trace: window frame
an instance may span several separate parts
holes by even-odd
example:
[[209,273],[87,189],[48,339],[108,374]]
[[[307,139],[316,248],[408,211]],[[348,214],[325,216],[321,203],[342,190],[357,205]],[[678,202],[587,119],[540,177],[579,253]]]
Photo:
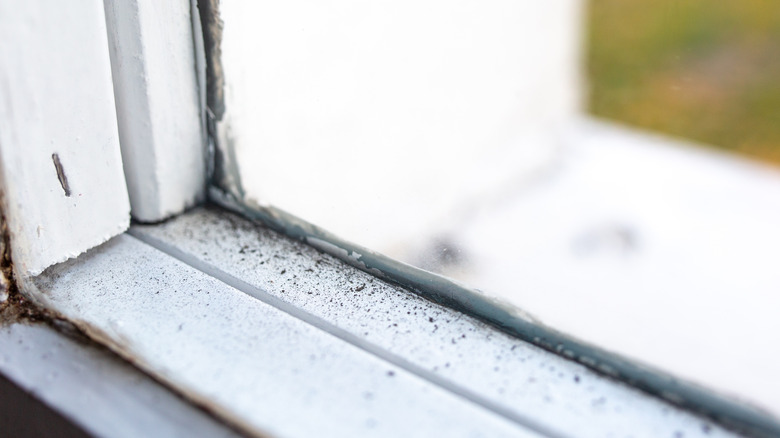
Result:
[[[133,211],[138,212],[149,206],[152,213],[135,215],[137,220],[148,222],[164,220],[203,200],[206,183],[209,201],[231,210],[331,255],[367,273],[411,291],[424,298],[482,321],[509,335],[581,364],[599,373],[616,379],[677,405],[719,420],[728,425],[760,434],[780,431],[772,420],[748,406],[736,403],[656,370],[652,370],[612,353],[587,344],[545,326],[512,308],[493,301],[477,291],[440,276],[403,264],[339,238],[316,226],[272,207],[261,207],[244,200],[233,152],[224,139],[227,126],[220,124],[216,82],[222,81],[218,74],[219,26],[217,0],[192,1],[188,3],[189,15],[177,15],[170,9],[164,18],[186,24],[191,32],[189,39],[182,39],[169,50],[187,52],[193,55],[180,60],[185,65],[195,64],[185,78],[170,75],[162,67],[159,54],[152,54],[159,46],[160,35],[142,33],[152,16],[143,7],[150,7],[152,2],[141,0],[124,6],[136,8],[134,12],[105,9],[107,24],[117,29],[123,24],[116,14],[136,16],[135,28],[113,33],[112,62],[114,66],[114,95],[124,86],[126,95],[139,95],[148,98],[145,103],[129,103],[117,98],[116,109],[118,118],[138,113],[140,107],[149,114],[168,113],[185,106],[200,119],[189,127],[188,134],[197,139],[166,155],[160,154],[173,142],[153,141],[148,148],[122,138],[122,127],[119,132],[123,156],[135,155],[135,159],[125,159],[124,174],[129,178],[148,179],[145,173],[151,169],[178,178],[184,175],[189,182],[186,189],[171,186],[161,180],[146,187],[156,192],[173,191],[170,206],[161,206],[158,195],[149,197],[139,188],[129,188]],[[187,98],[180,101],[154,101],[153,83],[158,80],[165,84],[181,81],[182,88],[196,87],[198,99]],[[130,56],[140,56],[146,76],[146,81],[116,81],[130,64],[116,48],[135,43],[142,53],[130,52]],[[140,123],[150,131],[139,134],[148,136],[165,129],[165,118]],[[171,170],[166,165],[200,161],[200,166],[181,166]],[[12,229],[9,236],[12,243],[20,240],[19,232]],[[20,269],[15,275],[20,279],[28,275]],[[127,125],[124,132],[141,129]],[[90,172],[68,167],[68,172]],[[183,154],[195,161],[181,160]],[[116,189],[111,189],[108,196],[116,195]],[[204,128],[209,134],[204,140]],[[93,226],[84,222],[84,228]]]

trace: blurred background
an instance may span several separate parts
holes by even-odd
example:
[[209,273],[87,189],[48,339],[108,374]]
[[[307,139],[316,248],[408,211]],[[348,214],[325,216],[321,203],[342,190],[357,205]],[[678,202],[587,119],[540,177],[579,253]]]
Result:
[[597,116],[688,139],[771,163],[780,165],[780,7],[770,1],[642,0],[589,0],[587,10],[587,27],[586,58],[589,89],[588,112]]
[[445,275],[528,312],[546,324],[581,339],[780,414],[780,355],[774,346],[780,343],[780,138],[780,7],[775,0],[392,0],[351,0],[264,2],[222,0],[223,49],[230,142],[234,143],[246,195],[263,205],[274,205],[358,244],[422,268]]

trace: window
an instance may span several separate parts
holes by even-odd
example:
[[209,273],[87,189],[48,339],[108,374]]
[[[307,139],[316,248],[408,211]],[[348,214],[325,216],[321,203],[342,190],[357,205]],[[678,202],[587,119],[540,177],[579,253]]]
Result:
[[[352,234],[342,239],[285,211],[288,194],[310,189],[315,174],[341,164],[344,172],[318,180],[363,188],[371,181],[402,187],[394,177],[415,178],[438,165],[447,178],[423,178],[405,188],[398,200],[421,194],[420,206],[438,200],[423,192],[453,185],[476,201],[461,210],[478,223],[485,196],[507,181],[530,189],[573,149],[596,161],[630,143],[635,172],[653,160],[672,177],[686,173],[664,163],[681,160],[706,161],[713,173],[728,172],[732,161],[673,150],[647,135],[581,118],[577,69],[551,76],[527,65],[575,68],[582,4],[571,1],[547,6],[496,1],[485,4],[408,4],[254,5],[268,10],[242,13],[235,2],[105,4],[87,1],[67,10],[75,19],[63,21],[60,9],[41,0],[0,14],[8,23],[0,54],[15,61],[1,70],[6,83],[24,84],[4,102],[21,110],[0,113],[12,128],[0,142],[5,194],[4,207],[18,280],[23,292],[190,399],[213,410],[244,432],[298,436],[317,435],[413,434],[559,436],[633,432],[649,434],[729,434],[725,429],[604,377],[616,377],[674,403],[714,417],[735,429],[769,436],[778,427],[770,415],[590,345],[549,328],[514,307],[500,303],[447,277],[467,274],[478,252],[463,251],[459,221],[410,234],[432,236],[420,245],[424,271],[353,244]],[[273,133],[269,126],[282,128],[281,139],[327,148],[317,163],[294,150],[291,185],[284,184],[271,172],[289,161],[276,157],[260,176],[275,182],[258,188],[283,190],[271,205],[260,206],[247,176],[254,168],[240,145]],[[632,249],[636,237],[620,223],[603,226],[596,224],[576,240],[575,251],[596,253],[596,264]],[[379,144],[401,158],[393,168],[384,155],[368,164],[356,162],[385,120],[373,118],[371,100],[394,104],[382,106],[406,128],[382,132]],[[247,58],[240,48],[256,41],[262,46],[258,74],[236,75],[236,59]],[[181,215],[181,211],[204,200],[206,190],[210,199],[284,232],[288,238],[220,210],[201,207]],[[472,148],[469,156],[435,154],[428,163],[416,159],[425,146],[432,151],[454,142]],[[29,90],[42,90],[34,102],[53,102],[52,115],[22,103]],[[50,57],[56,41],[61,55],[45,74],[24,76]],[[394,206],[394,217],[414,217],[432,209]],[[259,106],[260,119],[243,119],[240,97],[248,107]],[[482,158],[492,171],[470,175],[472,160]],[[774,185],[774,171],[767,170],[761,183],[751,180],[744,187]],[[544,34],[545,47],[521,34],[530,28]],[[351,216],[367,210],[350,190]],[[461,204],[457,197],[442,196],[440,212]],[[240,87],[260,90],[279,99],[255,99]],[[530,204],[526,210],[547,221],[557,218]],[[553,321],[552,325],[589,340],[578,328]],[[496,130],[491,149],[474,139]],[[34,135],[31,152],[21,153],[24,135]],[[525,228],[509,220],[502,231],[522,232]],[[518,81],[514,73],[535,72],[531,82]],[[518,129],[512,117],[519,111],[529,117]],[[484,88],[462,85],[489,76]],[[137,221],[126,234],[128,207]],[[49,33],[37,34],[29,23],[44,24]],[[205,175],[213,171],[216,184],[205,189]],[[499,257],[481,265],[498,268],[506,257]],[[322,197],[334,202],[341,194],[332,189]],[[34,42],[26,52],[15,49],[28,38]],[[72,56],[78,46],[93,63]],[[529,147],[502,161],[517,144]],[[516,177],[515,159],[529,173]],[[79,103],[73,112],[62,111],[70,101]],[[576,177],[555,190],[578,185]],[[387,39],[401,27],[403,39]],[[333,105],[346,94],[350,104]],[[106,165],[94,172],[90,160]],[[369,115],[350,127],[350,118]],[[252,39],[253,27],[266,38]],[[406,102],[424,93],[428,100]]]

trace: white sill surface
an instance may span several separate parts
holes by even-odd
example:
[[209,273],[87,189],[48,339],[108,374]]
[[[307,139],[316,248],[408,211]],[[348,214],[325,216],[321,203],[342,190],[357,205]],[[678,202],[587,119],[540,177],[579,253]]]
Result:
[[507,436],[530,437],[540,435],[338,338],[250,296],[130,236],[122,235],[70,262],[51,268],[36,279],[41,300],[142,368],[223,417],[250,434],[291,437],[400,436]]
[[582,366],[508,336],[473,319],[427,301],[400,288],[388,285],[327,255],[225,212],[200,208],[160,225],[133,228],[132,233],[155,246],[125,234],[71,261],[52,267],[34,280],[37,298],[154,376],[250,434],[280,436],[551,436],[718,437],[735,435],[713,423],[592,372]]

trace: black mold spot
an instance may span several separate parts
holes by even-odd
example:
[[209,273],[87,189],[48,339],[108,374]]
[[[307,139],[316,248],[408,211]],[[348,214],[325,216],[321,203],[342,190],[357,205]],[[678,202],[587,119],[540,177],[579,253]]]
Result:
[[66,175],[65,175],[63,167],[57,153],[53,153],[52,158],[57,175],[59,181],[61,185],[66,197],[71,197],[71,192]]

